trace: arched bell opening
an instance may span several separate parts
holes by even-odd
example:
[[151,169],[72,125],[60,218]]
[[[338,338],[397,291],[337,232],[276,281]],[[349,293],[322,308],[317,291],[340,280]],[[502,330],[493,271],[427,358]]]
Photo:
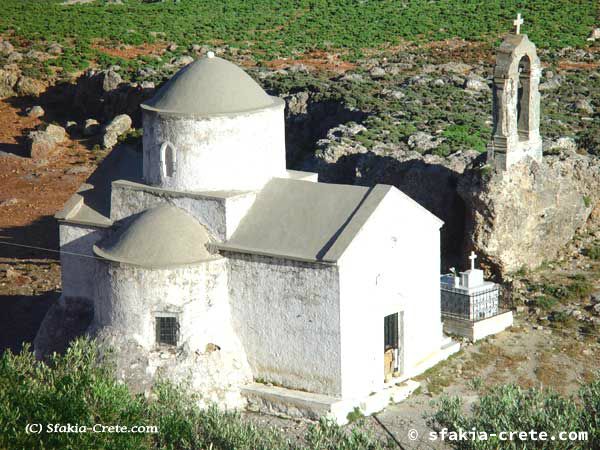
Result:
[[528,55],[524,55],[520,60],[518,66],[518,83],[516,107],[517,128],[520,142],[529,140],[530,126],[530,117],[531,91],[531,61]]

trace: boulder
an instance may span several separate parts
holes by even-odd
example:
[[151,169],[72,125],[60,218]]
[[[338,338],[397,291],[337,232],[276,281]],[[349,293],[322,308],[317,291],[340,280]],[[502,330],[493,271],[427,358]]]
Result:
[[47,52],[52,55],[56,55],[55,56],[59,55],[63,53],[63,49],[62,46],[57,43],[52,43],[48,48]]
[[544,82],[539,85],[539,91],[545,91],[552,90],[556,89],[561,86],[562,82],[561,77],[556,75]]
[[386,72],[383,68],[379,67],[374,67],[370,72],[370,74],[371,78],[376,79],[380,79],[385,77],[386,73]]
[[39,162],[46,162],[50,159],[58,154],[58,145],[67,139],[67,134],[64,128],[57,125],[50,124],[43,130],[39,130],[31,132],[28,137],[30,142],[30,152],[32,160]]
[[182,67],[194,62],[194,58],[188,55],[183,55],[185,56],[178,57],[173,63],[175,66]]
[[2,69],[0,69],[0,98],[7,98],[15,95],[15,87],[19,78],[19,75],[17,71]]
[[13,52],[14,52],[14,48],[12,44],[8,41],[4,40],[0,41],[0,54],[4,54],[7,55]]
[[382,95],[399,100],[405,97],[406,95],[402,91],[385,88],[381,92]]
[[104,76],[102,84],[102,88],[104,92],[109,92],[118,88],[123,81],[120,75],[116,71],[112,70],[109,70],[104,73]]
[[111,70],[103,71],[88,70],[79,78],[73,92],[72,104],[76,112],[87,117],[95,117],[102,122],[107,122],[119,114],[128,114],[136,124],[141,124],[141,114],[139,104],[152,96],[153,90],[143,89],[136,83],[124,82],[113,66]]
[[465,90],[473,92],[479,92],[484,91],[490,89],[486,82],[483,78],[472,75],[465,80],[464,87]]
[[46,89],[45,83],[39,80],[23,76],[19,78],[17,83],[15,87],[16,93],[21,96],[29,96],[36,97],[43,93]]
[[10,63],[16,63],[22,61],[24,57],[23,57],[22,53],[18,52],[13,52],[9,54],[7,60]]
[[37,118],[44,116],[45,112],[43,108],[41,106],[37,105],[27,109],[26,112],[28,117]]
[[577,149],[577,144],[575,140],[571,137],[562,137],[556,140],[544,142],[544,154],[558,154],[562,152],[574,153]]
[[83,131],[84,136],[88,137],[97,134],[100,130],[100,125],[98,121],[90,118],[86,120],[84,124]]
[[593,115],[594,113],[594,109],[592,105],[589,100],[585,99],[580,99],[576,101],[574,105],[575,109],[589,115]]
[[105,127],[103,139],[103,147],[108,150],[116,145],[118,141],[118,137],[124,134],[131,129],[132,121],[130,117],[126,114],[122,114],[117,116]]
[[585,226],[593,208],[600,201],[600,160],[590,155],[546,156],[541,164],[527,159],[513,166],[507,171],[497,172],[472,168],[459,180],[458,191],[466,206],[466,217],[465,234],[468,238],[464,250],[473,249],[480,254],[492,270],[500,275],[514,272],[523,267],[536,268],[546,261],[554,259],[580,228]]
[[420,152],[424,152],[429,151],[436,148],[441,144],[442,140],[438,139],[431,135],[427,133],[423,132],[418,132],[408,137],[408,144],[410,148],[416,150]]

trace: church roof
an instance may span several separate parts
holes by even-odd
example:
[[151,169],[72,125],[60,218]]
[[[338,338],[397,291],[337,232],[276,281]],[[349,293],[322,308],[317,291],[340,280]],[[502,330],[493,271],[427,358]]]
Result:
[[104,242],[98,245],[94,245],[93,250],[96,255],[112,261],[150,268],[163,268],[191,264],[214,259],[213,255],[207,250],[206,246],[210,241],[210,236],[203,226],[191,216],[182,210],[174,206],[164,204],[145,211],[135,216],[119,229]]
[[359,186],[321,183],[278,178],[273,178],[261,191],[254,204],[229,240],[217,247],[223,250],[283,257],[297,260],[334,262],[338,260],[387,193],[393,187],[381,184],[371,188]]
[[278,98],[269,96],[247,73],[235,64],[211,54],[211,55],[197,60],[183,68],[178,72],[163,86],[159,89],[152,99],[141,105],[143,109],[167,114],[205,116],[233,114],[253,111],[271,106],[281,102]]

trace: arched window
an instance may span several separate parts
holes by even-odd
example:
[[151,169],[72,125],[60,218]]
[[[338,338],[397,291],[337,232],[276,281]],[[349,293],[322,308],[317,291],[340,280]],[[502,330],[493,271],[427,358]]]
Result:
[[176,151],[174,145],[168,141],[166,141],[161,145],[160,152],[160,160],[162,176],[171,178],[175,172],[176,156]]
[[516,115],[518,132],[520,140],[529,140],[529,110],[531,90],[530,91],[531,63],[529,56],[525,55],[520,59],[518,67],[518,87],[516,109],[517,107]]

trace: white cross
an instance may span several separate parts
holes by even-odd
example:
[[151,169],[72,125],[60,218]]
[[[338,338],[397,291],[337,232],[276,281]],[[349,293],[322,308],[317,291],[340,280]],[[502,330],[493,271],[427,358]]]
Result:
[[524,22],[522,18],[520,13],[517,14],[517,19],[513,21],[513,24],[516,28],[516,33],[517,35],[520,34],[520,27]]
[[470,256],[469,257],[470,261],[471,259],[471,270],[474,270],[475,268],[475,259],[477,258],[476,254],[472,251]]

